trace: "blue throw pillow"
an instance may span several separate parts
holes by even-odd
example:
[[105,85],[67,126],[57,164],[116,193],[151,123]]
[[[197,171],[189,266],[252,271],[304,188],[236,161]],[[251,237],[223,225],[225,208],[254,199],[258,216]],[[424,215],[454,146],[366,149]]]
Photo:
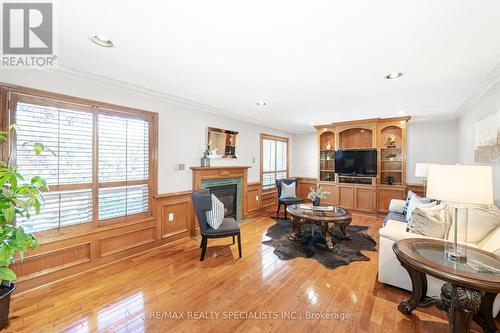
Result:
[[403,211],[403,215],[406,215],[408,211],[408,208],[411,198],[417,195],[414,192],[410,191],[409,190],[407,196]]

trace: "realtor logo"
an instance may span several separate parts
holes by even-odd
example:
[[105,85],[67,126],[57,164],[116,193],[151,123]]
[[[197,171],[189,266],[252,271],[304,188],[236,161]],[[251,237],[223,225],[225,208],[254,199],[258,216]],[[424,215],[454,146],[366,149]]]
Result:
[[[1,65],[9,67],[37,67],[52,66],[56,57],[53,53],[54,48],[53,7],[53,3],[3,3],[2,10],[2,15],[3,21],[2,26],[3,30],[2,39],[3,55]],[[28,55],[38,55],[36,56],[26,56]]]
[[3,3],[3,54],[52,54],[53,50],[53,18],[52,3]]

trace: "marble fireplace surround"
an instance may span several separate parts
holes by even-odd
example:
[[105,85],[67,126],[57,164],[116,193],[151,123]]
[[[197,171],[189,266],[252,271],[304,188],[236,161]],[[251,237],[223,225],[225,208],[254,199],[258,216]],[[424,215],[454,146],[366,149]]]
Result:
[[247,208],[247,179],[249,166],[219,166],[215,167],[191,167],[193,174],[193,191],[198,191],[198,190],[214,186],[233,184],[237,184],[237,220],[240,221],[246,217],[248,211]]

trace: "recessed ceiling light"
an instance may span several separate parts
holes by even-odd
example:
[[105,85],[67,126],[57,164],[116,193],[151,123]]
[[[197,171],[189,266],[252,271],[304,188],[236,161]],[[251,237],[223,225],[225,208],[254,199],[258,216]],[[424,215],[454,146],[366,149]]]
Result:
[[94,43],[100,46],[107,47],[113,47],[114,45],[114,43],[109,39],[101,35],[92,35],[90,38]]
[[260,106],[267,106],[267,102],[261,101],[255,103],[257,104],[255,105]]
[[392,73],[391,73],[385,76],[386,79],[396,79],[402,76],[404,74],[400,72],[394,72]]

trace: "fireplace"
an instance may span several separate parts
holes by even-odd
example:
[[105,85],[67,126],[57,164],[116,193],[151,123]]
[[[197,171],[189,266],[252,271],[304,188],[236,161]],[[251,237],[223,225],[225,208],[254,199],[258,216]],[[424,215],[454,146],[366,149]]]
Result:
[[[193,174],[193,191],[197,191],[201,189],[209,189],[225,204],[227,211],[226,216],[232,216],[239,222],[243,220],[247,212],[247,186],[248,166],[217,166],[215,167],[191,167]],[[225,201],[226,199],[222,196],[217,194],[217,187],[226,188],[228,185],[233,187],[232,194],[231,193],[232,200]]]
[[225,185],[221,185],[211,186],[207,187],[211,193],[215,195],[224,205],[224,217],[228,218],[229,217],[236,219],[238,218],[237,209],[237,184],[229,184]]

